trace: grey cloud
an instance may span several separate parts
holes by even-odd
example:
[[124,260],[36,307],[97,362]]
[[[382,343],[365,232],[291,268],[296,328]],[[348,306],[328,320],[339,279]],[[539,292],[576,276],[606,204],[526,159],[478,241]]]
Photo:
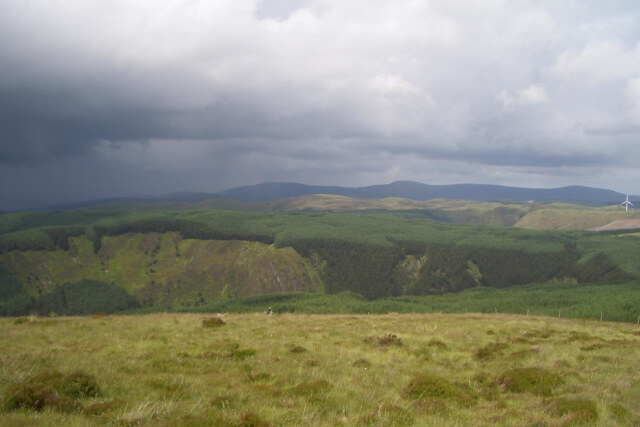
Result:
[[[573,170],[577,179],[583,179],[580,171],[619,163],[620,152],[625,151],[622,162],[633,171],[632,159],[640,155],[640,148],[631,142],[640,123],[640,9],[633,1],[612,3],[497,1],[470,4],[462,1],[409,2],[311,0],[299,2],[286,0],[173,1],[98,2],[9,0],[0,15],[0,165],[16,172],[25,168],[42,168],[45,163],[92,162],[106,177],[118,173],[155,190],[153,182],[136,172],[122,172],[140,170],[152,174],[161,169],[174,178],[169,182],[189,190],[205,180],[210,187],[276,180],[316,180],[319,183],[366,184],[366,180],[434,178],[420,171],[445,162],[452,171],[467,171],[468,181],[505,180],[510,185],[538,168],[552,177],[554,170]],[[206,162],[215,166],[217,173],[206,172]],[[181,176],[191,166],[200,171]],[[464,172],[438,176],[464,177]]]

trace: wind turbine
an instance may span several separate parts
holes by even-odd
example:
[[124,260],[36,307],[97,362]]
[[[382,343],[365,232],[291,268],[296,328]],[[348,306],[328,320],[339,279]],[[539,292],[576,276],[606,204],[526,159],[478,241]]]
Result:
[[629,206],[633,206],[633,202],[632,204],[631,201],[630,203],[628,194],[626,195],[626,199],[625,201],[621,203],[621,205],[625,205],[625,210],[627,211],[629,210]]

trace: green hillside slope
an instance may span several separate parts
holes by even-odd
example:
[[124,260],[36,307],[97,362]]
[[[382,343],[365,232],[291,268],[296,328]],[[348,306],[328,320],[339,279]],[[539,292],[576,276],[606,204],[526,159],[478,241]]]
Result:
[[290,248],[277,249],[271,245],[255,242],[231,240],[219,241],[184,239],[176,232],[163,233],[131,234],[102,237],[102,247],[94,254],[93,243],[85,237],[70,237],[68,250],[61,249],[38,251],[10,251],[0,255],[0,264],[9,268],[30,294],[34,296],[52,291],[57,285],[89,279],[118,284],[140,300],[145,305],[197,305],[230,297],[245,296],[260,293],[321,290],[322,286],[318,276],[307,261]]
[[[460,291],[478,286],[499,288],[541,282],[589,283],[594,282],[619,282],[640,276],[640,238],[635,234],[541,231],[467,224],[453,224],[397,215],[313,212],[274,213],[205,210],[201,211],[137,211],[24,213],[3,216],[0,237],[0,264],[36,302],[62,285],[90,280],[119,286],[143,306],[196,306],[238,296],[297,291],[355,292],[369,299],[405,295],[426,295]],[[15,298],[24,298],[24,294],[11,291]],[[64,302],[64,291],[59,299]]]
[[636,211],[625,211],[624,207],[618,206],[614,206],[602,208],[587,207],[569,204],[561,204],[552,204],[541,209],[529,212],[514,224],[515,227],[543,230],[585,230],[600,227],[617,220],[640,219],[640,212]]

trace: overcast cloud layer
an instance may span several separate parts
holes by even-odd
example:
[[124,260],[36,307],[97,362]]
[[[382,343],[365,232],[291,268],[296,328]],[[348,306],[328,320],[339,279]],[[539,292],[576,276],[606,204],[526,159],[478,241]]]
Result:
[[166,0],[160,1],[4,0],[0,21],[0,209],[15,209],[84,199],[181,191],[214,191],[273,180],[332,185],[369,185],[407,179],[433,184],[466,182],[548,187],[581,184],[640,194],[640,7],[636,1],[505,1],[261,0]]

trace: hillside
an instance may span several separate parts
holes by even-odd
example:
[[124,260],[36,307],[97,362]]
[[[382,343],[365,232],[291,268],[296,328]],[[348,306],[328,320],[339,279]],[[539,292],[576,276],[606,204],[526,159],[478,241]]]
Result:
[[[210,210],[230,210],[242,212],[290,212],[303,211],[371,213],[389,213],[406,218],[424,218],[442,222],[474,224],[544,230],[597,230],[614,222],[608,229],[637,228],[627,220],[640,219],[640,211],[632,210],[628,212],[616,202],[609,204],[591,201],[568,202],[564,201],[524,201],[510,200],[494,201],[447,199],[416,200],[402,197],[364,198],[333,194],[310,194],[256,201],[245,201],[221,197],[217,195],[198,193],[181,194],[166,196],[175,200],[162,199],[118,200],[102,201],[96,204],[88,202],[84,209],[75,209],[66,212],[85,212],[80,220],[86,222],[89,212],[96,217],[104,217],[108,215],[119,215],[123,212],[180,212]],[[265,198],[289,193],[286,186],[278,195],[267,192]],[[337,191],[338,187],[313,187],[325,191]],[[248,187],[246,191],[254,191],[263,187]],[[300,185],[296,185],[297,193],[304,192]],[[239,198],[246,194],[240,191]],[[6,222],[10,224],[14,215]]]
[[[234,297],[293,291],[354,292],[368,299],[407,295],[429,295],[460,291],[479,286],[499,288],[551,281],[568,283],[623,282],[640,276],[638,236],[577,232],[537,231],[512,228],[438,222],[419,217],[384,214],[309,212],[274,213],[206,210],[196,211],[76,211],[63,212],[36,212],[4,215],[0,236],[0,268],[3,272],[0,291],[6,298],[0,307],[6,314],[32,311],[77,314],[79,309],[72,307],[66,296],[69,291],[87,302],[97,282],[104,301],[112,297],[122,301],[118,308],[148,307],[157,308],[196,307]],[[116,310],[109,305],[101,311]]]
[[640,217],[640,211],[633,210],[626,212],[623,207],[615,206],[597,208],[564,204],[554,204],[546,206],[542,206],[538,209],[530,211],[516,222],[513,226],[522,228],[542,230],[606,230],[605,226],[616,221],[632,221],[627,223],[620,223],[616,229],[633,228],[637,228],[636,222]]
[[606,231],[619,230],[640,229],[640,219],[630,219],[617,219],[605,225],[593,228],[594,231]]
[[[398,181],[388,184],[354,188],[344,187],[317,186],[292,183],[268,183],[236,188],[224,191],[216,194],[220,197],[246,201],[264,201],[287,197],[294,197],[313,194],[326,194],[339,195],[357,198],[384,198],[395,197],[421,201],[435,199],[453,199],[483,201],[564,201],[608,205],[618,203],[624,199],[625,195],[609,190],[579,186],[573,186],[550,189],[520,188],[494,185],[472,184],[431,185],[408,181]],[[629,199],[634,202],[638,197],[634,196]]]
[[[439,199],[477,201],[486,202],[544,202],[563,201],[596,206],[618,205],[626,196],[610,190],[580,186],[572,186],[548,189],[508,187],[495,185],[473,184],[431,185],[409,181],[397,181],[389,184],[357,187],[323,186],[294,183],[266,183],[229,189],[216,193],[202,193],[184,192],[150,196],[113,198],[81,202],[47,207],[42,210],[61,210],[84,209],[97,206],[103,207],[108,206],[112,209],[182,209],[206,201],[200,208],[205,207],[221,209],[238,208],[242,210],[269,209],[269,205],[260,207],[260,203],[283,199],[314,195],[344,196],[356,199],[382,199],[393,198],[423,201]],[[630,196],[631,202],[640,202],[640,196]]]
[[290,248],[277,249],[259,242],[232,240],[202,240],[184,239],[176,232],[152,233],[103,236],[101,248],[94,254],[93,243],[85,237],[70,237],[68,250],[59,249],[38,251],[10,251],[0,255],[0,265],[10,268],[18,281],[32,295],[45,294],[54,290],[57,285],[79,282],[88,279],[118,284],[144,305],[170,306],[175,305],[195,306],[224,299],[261,293],[323,290],[317,274],[305,259]]
[[[177,212],[211,210],[230,210],[244,212],[289,212],[302,211],[370,213],[388,213],[407,218],[424,218],[442,222],[475,224],[545,230],[596,230],[614,221],[640,218],[640,211],[625,212],[624,207],[618,205],[606,206],[588,206],[584,204],[563,202],[493,202],[453,199],[436,199],[421,201],[395,197],[379,199],[359,198],[328,194],[315,194],[293,197],[289,197],[259,202],[245,202],[237,200],[218,198],[208,199],[196,202],[180,201],[121,201],[91,206],[78,211],[103,217],[108,214],[117,215],[123,212],[159,212],[168,211]],[[619,223],[616,229],[620,229],[624,223]],[[624,228],[636,228],[632,225]],[[31,218],[39,218],[36,214]]]

